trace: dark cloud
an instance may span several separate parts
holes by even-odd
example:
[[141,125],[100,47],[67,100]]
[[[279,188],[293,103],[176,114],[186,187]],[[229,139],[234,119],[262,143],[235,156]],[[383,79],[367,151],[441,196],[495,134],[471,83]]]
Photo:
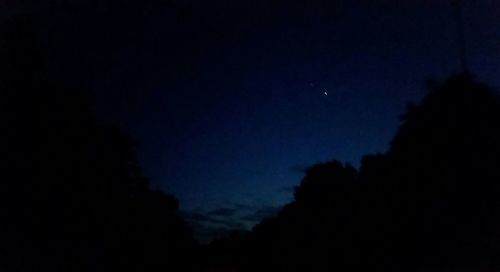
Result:
[[235,225],[233,224],[234,220],[233,218],[224,218],[212,217],[208,217],[208,219],[202,221],[205,223],[216,225],[221,225],[229,227]]
[[199,210],[187,212],[183,213],[184,218],[189,222],[194,231],[196,238],[203,243],[207,243],[215,239],[226,237],[235,231],[246,231],[251,227],[248,223],[234,216],[241,211],[235,208],[219,208],[208,212]]
[[200,209],[182,213],[184,217],[191,225],[196,236],[200,241],[207,242],[214,239],[224,237],[235,231],[245,231],[250,229],[255,224],[261,221],[262,219],[273,216],[280,210],[281,207],[265,205],[254,205],[237,203],[227,207],[223,207],[208,211]]
[[249,222],[258,222],[266,218],[271,217],[277,214],[281,208],[281,207],[270,206],[266,206],[261,208],[250,214],[248,214],[239,218],[241,220]]
[[234,228],[220,227],[208,226],[201,224],[199,224],[195,229],[195,234],[198,240],[202,243],[208,243],[214,240],[214,239],[218,239],[230,236],[231,234],[236,232],[237,233],[245,232],[247,231],[242,229],[244,228]]
[[183,212],[182,215],[185,219],[191,222],[200,222],[205,221],[210,219],[210,217],[203,213],[194,211],[190,211],[192,212]]
[[[206,226],[210,225],[213,226],[223,227],[229,229],[246,229],[247,227],[239,220],[232,215],[236,213],[236,210],[233,211],[233,214],[229,215],[231,212],[227,211],[222,212],[223,208],[208,212],[203,212],[197,211],[187,212],[183,213],[184,218],[195,228],[201,225]],[[216,212],[220,210],[220,212]]]
[[234,202],[233,207],[237,209],[241,212],[244,212],[253,211],[259,207],[255,205],[246,204],[242,203],[235,203]]
[[234,216],[238,211],[238,209],[234,208],[219,208],[206,213],[210,216],[227,217],[229,217]]

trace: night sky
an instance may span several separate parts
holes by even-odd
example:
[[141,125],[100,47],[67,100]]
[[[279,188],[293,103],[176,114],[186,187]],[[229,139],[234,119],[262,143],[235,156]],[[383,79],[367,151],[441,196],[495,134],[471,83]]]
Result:
[[[194,221],[217,228],[247,228],[291,199],[293,186],[297,185],[306,166],[331,159],[338,159],[357,166],[363,154],[385,151],[407,102],[419,100],[425,94],[424,81],[432,77],[441,78],[459,70],[456,23],[449,0],[414,0],[260,1],[179,1],[102,1],[47,1],[43,4],[8,2],[0,10],[2,20],[18,13],[35,12],[43,17],[41,32],[47,53],[48,78],[61,85],[87,92],[95,101],[97,118],[123,127],[138,140],[141,165],[154,186],[174,194],[179,200],[182,211]],[[500,85],[500,2],[496,0],[465,1],[464,18],[469,68],[480,78],[496,86]]]

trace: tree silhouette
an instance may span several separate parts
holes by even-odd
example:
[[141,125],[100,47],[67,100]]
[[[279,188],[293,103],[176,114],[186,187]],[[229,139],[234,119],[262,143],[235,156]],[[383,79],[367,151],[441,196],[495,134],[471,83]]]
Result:
[[443,83],[434,87],[420,105],[416,106],[403,117],[404,121],[392,142],[391,147],[387,155],[391,171],[387,186],[391,186],[394,192],[391,196],[398,205],[397,212],[404,215],[396,218],[400,226],[399,231],[404,239],[398,239],[404,245],[398,246],[400,253],[413,257],[415,263],[447,266],[455,264],[465,266],[493,265],[492,254],[496,253],[499,204],[497,196],[500,190],[498,182],[500,176],[495,169],[497,164],[496,155],[500,149],[500,112],[499,101],[487,87],[466,74],[454,76]]
[[242,246],[240,266],[244,271],[271,269],[282,271],[327,271],[331,270],[352,271],[364,270],[407,271],[478,269],[498,269],[498,255],[500,220],[500,203],[498,197],[500,190],[497,154],[500,150],[500,103],[489,87],[477,81],[469,74],[451,76],[447,81],[429,84],[429,93],[419,104],[411,106],[402,117],[402,122],[386,153],[364,156],[359,172],[351,167],[336,161],[316,165],[308,168],[300,185],[295,189],[295,200],[284,206],[277,216],[266,219],[255,227]]
[[112,126],[99,125],[92,116],[88,102],[79,92],[59,89],[42,79],[38,61],[40,49],[29,36],[34,32],[33,20],[19,20],[13,24],[2,50],[2,56],[6,56],[2,65],[2,88],[9,105],[3,117],[6,132],[2,136],[2,165],[0,189],[0,270],[5,271],[188,271],[194,268],[193,263],[195,244],[188,227],[178,214],[178,204],[174,197],[150,188],[148,180],[142,174],[135,155],[136,143],[124,132]]

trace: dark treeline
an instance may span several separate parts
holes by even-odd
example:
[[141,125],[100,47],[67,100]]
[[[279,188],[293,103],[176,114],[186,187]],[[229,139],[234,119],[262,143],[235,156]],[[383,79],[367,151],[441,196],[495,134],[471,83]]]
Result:
[[294,201],[286,205],[277,216],[266,219],[255,227],[250,234],[213,242],[212,246],[215,252],[211,259],[213,267],[239,267],[241,271],[356,271],[495,271],[499,268],[500,224],[500,173],[498,169],[500,146],[500,102],[490,88],[480,83],[467,74],[453,76],[443,82],[428,82],[429,92],[420,104],[409,106],[402,118],[402,122],[386,153],[364,156],[359,172],[349,165],[336,161],[319,164],[308,168],[300,185],[295,188]]
[[370,270],[383,271],[488,271],[500,268],[498,260],[500,241],[500,174],[498,167],[500,148],[500,107],[498,99],[489,88],[466,74],[453,76],[442,82],[428,82],[429,92],[420,104],[409,106],[387,153],[364,156],[359,170],[337,160],[309,167],[301,183],[295,190],[294,201],[284,206],[275,217],[265,219],[249,233],[215,241],[201,248],[192,237],[191,230],[178,213],[178,203],[173,196],[151,189],[135,158],[135,142],[124,132],[111,126],[99,125],[92,116],[88,101],[76,91],[61,89],[43,80],[43,58],[33,30],[37,22],[30,18],[23,18],[2,28],[0,79],[2,91],[2,168],[0,172],[0,270],[5,271],[346,271]]
[[189,228],[178,214],[178,202],[173,196],[151,189],[147,178],[142,175],[135,156],[136,143],[125,133],[115,127],[98,124],[92,116],[88,100],[78,91],[61,89],[44,80],[42,47],[38,43],[36,38],[37,20],[27,16],[9,22],[2,30],[1,67],[0,82],[2,90],[2,134],[1,138],[2,162],[0,192],[0,271],[191,271],[196,263],[189,260],[195,258],[195,243]]

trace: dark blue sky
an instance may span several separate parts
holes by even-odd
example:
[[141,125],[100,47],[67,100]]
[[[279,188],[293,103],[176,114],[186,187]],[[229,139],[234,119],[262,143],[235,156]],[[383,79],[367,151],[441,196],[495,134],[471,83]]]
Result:
[[[423,0],[251,1],[116,1],[55,1],[36,6],[48,19],[45,27],[51,77],[67,85],[92,90],[97,104],[98,117],[126,128],[140,143],[139,153],[142,165],[154,186],[172,193],[179,199],[181,207],[194,221],[211,222],[213,227],[249,225],[291,199],[293,186],[300,182],[303,167],[318,162],[337,159],[357,165],[363,154],[385,151],[398,123],[398,118],[408,101],[417,101],[425,94],[424,81],[431,77],[442,78],[459,70],[455,23],[449,0]],[[500,2],[495,0],[465,1],[464,16],[468,59],[471,71],[491,84],[500,86]],[[18,4],[17,10],[29,9]]]

